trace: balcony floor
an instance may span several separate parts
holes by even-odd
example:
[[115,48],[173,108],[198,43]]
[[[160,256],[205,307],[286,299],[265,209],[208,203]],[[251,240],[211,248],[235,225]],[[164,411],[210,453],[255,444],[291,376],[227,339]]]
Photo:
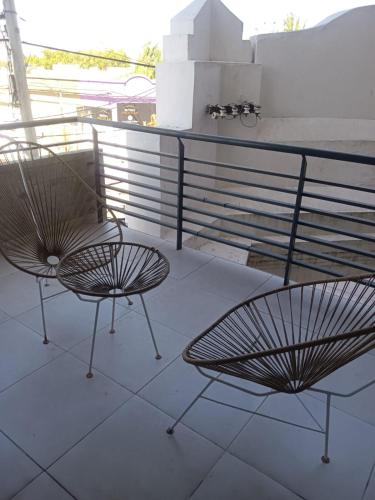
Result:
[[[200,400],[185,417],[172,437],[164,431],[203,387],[206,381],[196,370],[181,360],[180,353],[187,343],[234,304],[254,293],[280,286],[281,279],[188,248],[176,253],[172,244],[129,230],[126,239],[158,246],[171,262],[171,276],[159,287],[145,296],[162,357],[156,360],[138,297],[130,309],[124,300],[117,308],[116,335],[108,335],[111,309],[109,300],[103,304],[94,362],[94,379],[86,379],[94,305],[80,302],[71,292],[49,300],[45,307],[51,343],[43,346],[38,290],[33,277],[16,271],[4,261],[0,261],[0,499],[35,500],[151,500],[218,500],[311,499],[372,500],[375,496],[375,386],[348,400],[333,398],[329,465],[322,465],[323,435]],[[209,396],[302,425],[314,425],[314,419],[323,422],[325,405],[318,397],[306,392],[300,396],[276,395],[265,398],[255,398],[217,384],[211,387]],[[326,386],[349,392],[375,377],[375,358],[369,353],[323,381]],[[59,285],[51,282],[47,293],[55,292]]]

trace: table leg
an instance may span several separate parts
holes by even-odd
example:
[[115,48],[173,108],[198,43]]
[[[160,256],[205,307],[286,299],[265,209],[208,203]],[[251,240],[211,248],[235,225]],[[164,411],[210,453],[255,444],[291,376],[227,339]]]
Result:
[[90,361],[89,366],[89,370],[86,376],[87,378],[91,378],[93,377],[92,368],[93,357],[94,353],[95,343],[97,328],[99,312],[100,305],[100,301],[99,300],[96,304],[96,308],[94,326],[92,342],[91,348]]
[[155,350],[156,353],[155,358],[156,359],[161,359],[161,356],[158,350],[158,349],[153,331],[149,317],[146,307],[144,299],[142,294],[140,294],[141,299],[145,314],[147,320],[151,335]]
[[109,332],[110,334],[114,334],[115,332],[114,326],[115,316],[115,305],[116,301],[115,297],[111,300],[113,300],[112,305],[112,313],[111,328]]

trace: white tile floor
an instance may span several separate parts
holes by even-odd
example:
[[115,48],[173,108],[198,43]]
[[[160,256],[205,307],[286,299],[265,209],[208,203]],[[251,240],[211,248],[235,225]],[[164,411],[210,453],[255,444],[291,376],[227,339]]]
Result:
[[[324,499],[373,500],[375,496],[375,388],[347,400],[333,399],[331,449],[331,464],[321,464],[323,438],[318,434],[202,400],[186,415],[172,437],[164,431],[207,382],[196,370],[182,361],[180,353],[187,343],[234,304],[253,294],[281,285],[278,278],[187,248],[177,254],[172,244],[129,230],[128,239],[159,247],[171,261],[171,276],[161,287],[144,296],[163,358],[157,361],[139,299],[131,309],[123,302],[116,308],[116,333],[109,336],[110,302],[105,304],[102,311],[94,361],[94,379],[86,379],[94,306],[80,301],[70,293],[53,298],[45,305],[51,341],[48,347],[42,344],[38,291],[33,278],[19,272],[0,260],[0,500],[66,500],[73,498],[80,500],[228,500],[267,500]],[[216,383],[209,390],[209,396],[231,404],[305,425],[314,424],[313,419],[295,396],[251,397]],[[375,358],[366,354],[323,382],[331,388],[352,388],[375,377]],[[323,421],[325,407],[320,399],[306,393],[301,399],[316,420]],[[49,292],[57,289],[52,283]]]

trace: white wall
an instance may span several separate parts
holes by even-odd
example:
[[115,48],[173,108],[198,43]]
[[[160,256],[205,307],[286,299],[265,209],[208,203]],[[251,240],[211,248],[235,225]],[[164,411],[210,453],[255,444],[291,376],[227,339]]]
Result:
[[262,35],[254,38],[255,50],[255,61],[264,67],[261,96],[262,114],[266,117],[309,117],[360,118],[375,119],[375,65],[374,61],[375,41],[375,4],[345,12],[331,20],[314,28],[297,32]]
[[[244,139],[322,148],[375,155],[375,66],[374,62],[375,36],[375,6],[358,8],[337,16],[315,28],[299,32],[259,35],[250,41],[242,39],[242,23],[218,0],[195,0],[171,21],[171,34],[164,38],[164,62],[157,67],[157,105],[158,125],[165,128],[176,128],[205,134],[230,136]],[[220,162],[254,166],[261,169],[299,174],[300,157],[263,151],[185,141],[188,156]],[[358,168],[329,161],[309,159],[309,175],[326,176],[355,184],[375,185],[374,169]],[[212,120],[206,113],[206,105],[237,103],[245,100],[261,104],[262,120],[253,128],[244,127],[239,120]],[[269,186],[294,186],[296,181],[252,175],[252,182],[265,182]],[[220,186],[257,195],[265,194],[261,189],[220,182]],[[189,169],[212,174],[221,173],[220,169],[202,164],[186,164]],[[164,152],[176,152],[175,143],[162,139],[159,146]],[[232,171],[231,180],[246,180],[242,172]],[[195,177],[195,181],[207,187],[214,185],[213,181]],[[246,205],[246,201],[237,198],[236,203]],[[272,194],[286,201],[288,196]],[[211,199],[215,194],[207,192]]]

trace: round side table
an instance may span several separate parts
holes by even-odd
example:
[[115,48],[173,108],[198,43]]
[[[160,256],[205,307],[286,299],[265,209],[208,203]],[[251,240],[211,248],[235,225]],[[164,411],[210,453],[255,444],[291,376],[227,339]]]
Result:
[[112,316],[110,333],[114,333],[114,321],[116,298],[132,296],[139,293],[149,328],[157,359],[161,359],[143,296],[144,293],[160,285],[169,273],[169,263],[165,256],[155,249],[141,244],[116,242],[97,244],[80,248],[64,257],[57,267],[57,277],[63,286],[75,293],[79,299],[83,301],[96,303],[96,307],[89,367],[87,378],[93,378],[92,366],[100,305],[102,301],[108,299],[112,299]]

